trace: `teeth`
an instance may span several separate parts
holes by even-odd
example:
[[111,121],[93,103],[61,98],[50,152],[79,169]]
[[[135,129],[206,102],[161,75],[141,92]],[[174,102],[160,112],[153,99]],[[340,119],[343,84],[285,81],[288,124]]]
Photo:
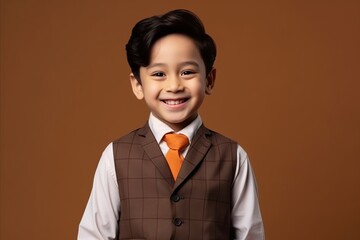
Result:
[[183,99],[181,100],[164,100],[165,103],[169,105],[177,105],[182,103],[186,101]]

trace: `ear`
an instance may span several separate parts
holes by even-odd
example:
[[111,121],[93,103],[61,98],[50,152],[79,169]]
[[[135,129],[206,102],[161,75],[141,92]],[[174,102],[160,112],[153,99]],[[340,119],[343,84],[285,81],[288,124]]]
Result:
[[207,80],[206,85],[205,93],[209,95],[212,93],[212,90],[214,86],[216,77],[216,70],[214,67],[209,73],[207,76]]
[[130,76],[130,80],[133,92],[137,99],[142,100],[144,97],[142,86],[140,82],[136,79],[133,73],[131,73]]

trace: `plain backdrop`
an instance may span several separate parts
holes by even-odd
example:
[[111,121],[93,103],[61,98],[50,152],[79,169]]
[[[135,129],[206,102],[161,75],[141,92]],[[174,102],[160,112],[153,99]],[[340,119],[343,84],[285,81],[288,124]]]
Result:
[[246,150],[256,173],[262,213],[268,240],[349,240],[360,239],[360,57],[360,2],[355,0],[273,1],[179,1],[61,0],[1,0],[1,46],[0,53],[1,101],[0,236],[1,240],[29,239],[60,240],[76,238],[78,225],[90,193],[94,172],[103,149],[113,140],[144,124],[149,114],[145,104],[134,97],[130,89],[129,76],[130,71],[126,61],[124,48],[134,24],[142,18],[164,13],[175,8],[186,8],[198,14],[217,43],[218,55],[215,65],[217,69],[217,79],[213,95],[206,98],[200,114],[207,126],[238,141]]

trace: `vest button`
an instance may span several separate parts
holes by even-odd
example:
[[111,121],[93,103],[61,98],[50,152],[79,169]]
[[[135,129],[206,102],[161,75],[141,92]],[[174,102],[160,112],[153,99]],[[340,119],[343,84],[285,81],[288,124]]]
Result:
[[179,202],[181,198],[180,197],[180,196],[176,194],[171,196],[171,200],[174,202]]
[[182,225],[183,221],[179,218],[175,218],[173,221],[173,223],[174,225],[179,227],[180,226]]

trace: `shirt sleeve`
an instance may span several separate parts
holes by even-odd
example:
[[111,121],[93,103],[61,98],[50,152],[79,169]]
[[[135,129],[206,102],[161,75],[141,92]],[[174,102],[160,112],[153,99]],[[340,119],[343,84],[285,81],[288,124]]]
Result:
[[263,223],[259,206],[256,182],[255,177],[246,152],[238,145],[237,152],[237,164],[233,186],[233,194],[232,198],[233,202],[232,211],[232,222],[235,232],[235,240],[265,240]]
[[107,240],[116,239],[118,230],[118,222],[120,211],[120,200],[118,187],[116,178],[115,167],[112,144],[109,144],[103,153],[101,157],[95,173],[92,190],[84,213],[79,226],[78,235],[78,240]]

